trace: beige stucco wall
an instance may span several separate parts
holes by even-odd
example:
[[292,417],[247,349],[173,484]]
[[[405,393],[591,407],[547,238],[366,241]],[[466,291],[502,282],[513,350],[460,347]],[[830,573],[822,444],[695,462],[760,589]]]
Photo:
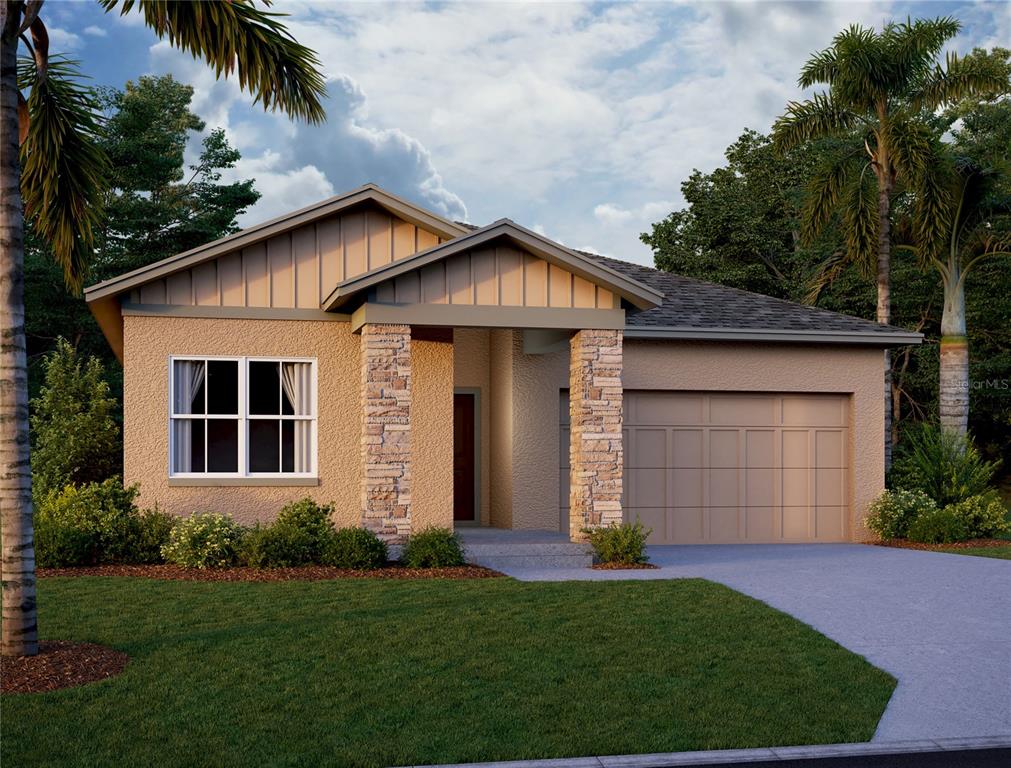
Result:
[[[174,515],[206,511],[229,512],[242,523],[272,519],[286,502],[309,495],[321,502],[334,502],[336,525],[360,525],[361,481],[360,429],[361,425],[360,359],[359,337],[351,333],[349,323],[333,322],[126,316],[124,320],[124,478],[127,483],[140,482],[142,505],[157,504]],[[318,486],[227,486],[173,487],[168,479],[168,363],[170,355],[306,356],[318,359]],[[415,513],[420,524],[452,525],[452,434],[444,425],[452,420],[452,345],[444,343],[418,342],[414,343],[414,426],[411,438],[416,441],[413,469]]]
[[513,526],[513,476],[513,419],[514,411],[513,372],[515,355],[513,331],[495,329],[490,332],[489,357],[491,400],[490,405],[490,452],[491,464],[489,473],[491,486],[490,513],[490,522],[492,526],[508,528]]
[[[881,386],[883,379],[883,357],[880,350],[850,347],[728,343],[654,342],[625,339],[623,384],[626,389],[643,389],[841,393],[850,394],[851,490],[851,537],[859,541],[870,537],[862,522],[868,503],[884,488],[883,453],[883,402]],[[560,390],[568,388],[568,352],[539,355],[523,355],[518,332],[512,340],[511,376],[513,401],[522,405],[513,413],[510,459],[514,492],[511,514],[513,527],[559,530],[558,436]],[[493,365],[493,377],[503,364]]]

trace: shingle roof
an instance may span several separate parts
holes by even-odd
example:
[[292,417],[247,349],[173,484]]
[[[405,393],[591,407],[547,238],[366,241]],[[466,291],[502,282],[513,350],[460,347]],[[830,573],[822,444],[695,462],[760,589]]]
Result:
[[630,328],[736,329],[762,331],[824,332],[850,334],[910,335],[904,329],[797,303],[686,277],[648,267],[595,254],[586,254],[604,265],[663,293],[664,301],[660,307],[627,315],[627,323]]

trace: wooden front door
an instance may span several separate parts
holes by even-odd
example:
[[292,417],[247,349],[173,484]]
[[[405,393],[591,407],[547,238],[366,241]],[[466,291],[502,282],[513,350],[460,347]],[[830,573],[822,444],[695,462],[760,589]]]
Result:
[[476,520],[475,455],[475,412],[476,396],[472,393],[454,393],[454,521],[472,521]]

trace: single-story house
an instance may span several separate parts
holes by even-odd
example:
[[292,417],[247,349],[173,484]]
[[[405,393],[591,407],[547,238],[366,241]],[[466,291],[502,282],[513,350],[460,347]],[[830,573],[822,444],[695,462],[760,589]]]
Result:
[[505,218],[480,228],[446,219],[370,184],[87,288],[86,300],[124,367],[124,480],[141,484],[140,502],[181,514],[207,510],[226,511],[242,522],[271,519],[285,502],[306,495],[335,504],[337,525],[364,525],[391,539],[431,525],[562,531],[577,539],[583,527],[641,518],[657,543],[850,541],[867,537],[862,520],[867,504],[883,489],[883,350],[920,341],[919,334],[567,248]]

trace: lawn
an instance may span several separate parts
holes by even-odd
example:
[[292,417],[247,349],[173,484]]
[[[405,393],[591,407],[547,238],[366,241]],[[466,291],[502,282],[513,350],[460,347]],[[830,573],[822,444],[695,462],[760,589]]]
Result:
[[1007,546],[984,547],[946,548],[940,548],[936,551],[941,551],[946,553],[976,556],[1011,560],[1011,543]]
[[370,766],[861,741],[870,739],[894,687],[894,679],[796,620],[725,587],[700,580],[594,583],[584,582],[525,584],[510,580],[360,581],[264,583],[206,583],[84,577],[40,580],[39,603],[43,638],[100,642],[126,651],[132,659],[122,676],[74,690],[2,697],[2,765],[91,766],[203,765],[226,766]]

